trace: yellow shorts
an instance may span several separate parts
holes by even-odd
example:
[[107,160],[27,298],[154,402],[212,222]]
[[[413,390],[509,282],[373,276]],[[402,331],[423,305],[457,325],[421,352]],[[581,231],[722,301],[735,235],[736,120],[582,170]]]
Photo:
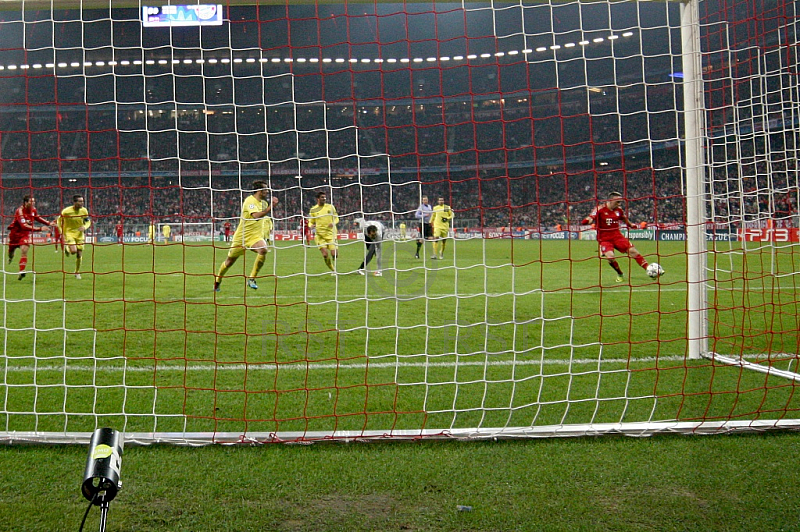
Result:
[[72,245],[76,246],[78,250],[82,251],[84,248],[85,238],[81,233],[81,236],[72,235],[68,234],[64,234],[63,237],[64,245]]
[[231,246],[228,253],[228,258],[237,258],[243,256],[246,250],[258,251],[257,250],[262,247],[266,247],[266,243],[263,239],[259,239],[259,240],[246,243],[246,246],[243,247],[240,242],[236,241],[232,241]]
[[435,228],[433,232],[433,234],[434,238],[439,239],[443,239],[448,238],[449,234],[449,229],[445,228],[439,229],[440,228]]
[[315,236],[315,241],[316,245],[320,248],[336,249],[337,245],[337,241],[334,235],[320,235],[318,232]]

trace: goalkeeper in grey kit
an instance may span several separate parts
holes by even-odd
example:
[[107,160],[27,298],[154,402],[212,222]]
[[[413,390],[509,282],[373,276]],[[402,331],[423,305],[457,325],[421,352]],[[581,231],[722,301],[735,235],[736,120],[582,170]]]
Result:
[[355,221],[360,227],[364,234],[364,241],[366,246],[367,252],[365,259],[359,266],[358,271],[359,275],[365,275],[366,267],[375,256],[377,268],[374,273],[375,276],[382,276],[382,242],[386,231],[385,227],[381,222],[375,221],[367,221],[362,218],[357,218]]

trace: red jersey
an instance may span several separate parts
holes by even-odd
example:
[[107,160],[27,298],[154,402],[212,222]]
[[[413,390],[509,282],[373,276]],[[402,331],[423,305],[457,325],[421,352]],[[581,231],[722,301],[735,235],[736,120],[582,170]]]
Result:
[[620,230],[620,225],[623,224],[627,225],[627,218],[623,211],[620,207],[612,210],[604,205],[592,211],[587,220],[591,219],[596,225],[598,236],[598,241],[609,240],[623,236]]
[[229,236],[231,229],[232,226],[230,222],[225,222],[223,225],[224,233]]
[[124,236],[123,235],[123,224],[119,223],[115,226],[117,236],[120,237]]
[[24,209],[23,207],[19,207],[15,212],[13,222],[8,226],[9,232],[9,240],[11,244],[17,241],[28,241],[32,232],[36,230],[33,225],[35,220],[49,226],[49,222],[43,218],[39,216],[35,208]]

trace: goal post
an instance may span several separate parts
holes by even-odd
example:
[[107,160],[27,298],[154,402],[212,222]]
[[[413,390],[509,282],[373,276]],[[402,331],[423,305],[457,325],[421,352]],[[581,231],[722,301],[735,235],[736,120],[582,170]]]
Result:
[[[71,232],[62,247],[41,231],[4,236],[4,274],[0,280],[0,442],[85,443],[98,426],[114,426],[128,441],[185,444],[444,438],[473,439],[755,431],[800,428],[798,328],[800,82],[797,70],[798,7],[790,0],[653,2],[608,1],[435,4],[312,4],[240,2],[148,9],[103,0],[30,10],[27,2],[0,22],[0,78],[0,218],[5,228],[31,216],[30,197],[43,220],[52,221],[81,193],[92,225],[85,242]],[[614,243],[604,233],[614,197],[631,224]],[[380,242],[367,241],[359,219],[378,222],[386,229]],[[267,250],[254,245],[269,226],[273,237]],[[646,273],[647,262],[660,265],[664,275]],[[241,223],[244,243],[228,241]],[[267,214],[260,202],[278,200]]]
[[699,0],[691,0],[680,4],[681,26],[681,55],[683,71],[683,110],[685,137],[686,215],[687,292],[688,328],[688,357],[696,360],[708,352],[708,305],[706,277],[708,259],[706,237],[706,208],[708,201],[705,184],[706,180],[704,149],[705,128],[704,113],[705,108],[699,13]]

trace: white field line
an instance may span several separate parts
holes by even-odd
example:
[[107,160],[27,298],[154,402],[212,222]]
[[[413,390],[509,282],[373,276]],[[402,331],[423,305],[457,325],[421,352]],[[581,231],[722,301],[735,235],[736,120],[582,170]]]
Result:
[[[459,293],[450,292],[444,293],[425,292],[419,295],[407,295],[400,293],[395,296],[363,293],[354,294],[336,293],[335,295],[339,301],[349,301],[358,299],[371,300],[385,300],[397,298],[405,300],[416,299],[449,297],[468,298],[483,296],[490,297],[513,296],[519,297],[557,295],[592,295],[610,291],[622,291],[629,287],[614,286],[609,288],[585,290],[573,290],[567,289],[542,291],[537,289],[529,292],[521,293],[508,292],[470,293],[463,292]],[[275,299],[285,299],[301,301],[314,300],[333,301],[328,294],[308,294],[305,298],[302,294],[274,295],[266,290],[263,294],[249,291],[247,295],[248,299],[254,298]],[[204,301],[219,300],[243,300],[243,291],[238,291],[236,295],[225,294],[223,286],[223,292],[206,296],[191,296],[179,298],[156,298],[154,302]],[[655,288],[631,287],[632,292],[686,292],[686,287]],[[123,301],[122,297],[117,298],[95,298],[94,301],[104,302]],[[125,301],[152,301],[152,299],[132,298]],[[334,291],[329,289],[329,293]]]
[[[103,362],[102,366],[86,365],[68,365],[68,371],[86,371],[99,373],[126,372],[132,373],[162,371],[184,372],[193,371],[273,371],[277,369],[302,371],[323,370],[351,370],[371,368],[437,368],[476,367],[582,365],[621,365],[660,362],[679,362],[685,360],[685,356],[664,356],[639,358],[551,360],[544,359],[528,360],[493,360],[471,361],[435,362],[428,361],[410,362],[326,363],[298,363],[286,364],[264,363],[242,364],[201,364],[183,365],[160,363],[153,367],[139,367],[127,365],[111,366],[106,364],[110,359],[97,359]],[[64,371],[66,366],[49,364],[21,365],[8,364],[0,367],[0,373],[4,370],[9,372],[42,371]],[[756,359],[764,355],[746,355],[745,358]],[[69,362],[84,362],[91,359],[76,359]],[[384,359],[388,356],[382,356],[378,359]]]

